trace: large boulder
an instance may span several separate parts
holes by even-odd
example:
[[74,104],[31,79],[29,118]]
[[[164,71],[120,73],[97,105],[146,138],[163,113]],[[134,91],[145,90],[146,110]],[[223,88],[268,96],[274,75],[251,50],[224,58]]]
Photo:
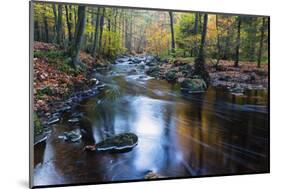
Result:
[[159,75],[160,69],[158,66],[152,66],[154,67],[150,67],[146,72],[146,74],[151,75],[149,76],[157,77]]
[[153,56],[149,56],[151,55],[145,57],[145,62],[148,63],[156,60],[157,59]]
[[147,62],[146,65],[151,67],[156,66],[159,64],[156,62]]
[[138,137],[135,134],[131,133],[121,133],[123,134],[119,134],[106,139],[100,142],[95,145],[95,150],[98,151],[120,151],[127,150],[131,149],[136,146],[138,141]]
[[135,147],[138,143],[138,136],[132,133],[122,133],[117,135],[116,135],[106,139],[100,142],[95,145],[88,145],[84,147],[84,150],[89,151],[112,151],[117,152],[122,151],[126,151],[130,150]]
[[141,69],[145,69],[145,64],[142,60],[137,66],[137,68]]
[[185,79],[181,84],[182,90],[187,92],[190,93],[199,93],[204,92],[207,88],[207,86],[204,80],[203,79],[195,78],[197,79],[187,78],[189,79]]
[[165,77],[167,81],[173,81],[177,79],[176,73],[178,72],[175,70],[168,70],[170,71],[166,72]]
[[179,71],[191,71],[192,70],[192,66],[188,64],[183,64],[185,65],[182,65],[178,67]]

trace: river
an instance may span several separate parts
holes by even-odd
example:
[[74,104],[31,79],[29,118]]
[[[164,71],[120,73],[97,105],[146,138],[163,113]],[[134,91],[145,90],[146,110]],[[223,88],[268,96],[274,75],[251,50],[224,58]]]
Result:
[[[245,96],[236,96],[225,90],[209,87],[205,93],[183,95],[180,90],[180,86],[163,80],[157,80],[146,75],[143,70],[136,65],[126,62],[113,65],[111,71],[101,71],[96,73],[96,77],[112,88],[102,92],[97,96],[83,100],[76,109],[85,115],[80,124],[70,125],[67,121],[67,114],[60,123],[52,125],[52,132],[45,145],[35,146],[34,173],[34,186],[82,183],[98,183],[111,181],[134,180],[142,179],[149,170],[167,177],[185,177],[247,173],[256,173],[268,171],[269,152],[268,96],[267,91],[247,91]],[[139,137],[138,145],[130,151],[121,153],[99,152],[85,152],[81,149],[86,145],[96,143],[110,136],[124,132],[133,132]],[[83,138],[78,142],[65,142],[57,137],[65,131],[69,131],[74,129],[81,130]]]

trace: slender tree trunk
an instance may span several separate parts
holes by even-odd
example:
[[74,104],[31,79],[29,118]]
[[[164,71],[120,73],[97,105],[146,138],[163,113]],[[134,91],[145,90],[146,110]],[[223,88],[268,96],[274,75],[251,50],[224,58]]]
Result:
[[250,25],[251,29],[248,36],[250,42],[249,47],[249,60],[254,62],[255,60],[256,62],[256,40],[257,28],[256,30],[257,26],[256,27],[257,18],[255,17],[251,17],[251,20]]
[[174,23],[173,18],[173,12],[171,11],[169,11],[170,21],[171,35],[171,47],[172,53],[175,53],[175,45],[174,32],[174,28],[173,23],[174,25],[173,21]]
[[85,25],[85,21],[86,7],[84,6],[79,6],[78,9],[78,18],[75,33],[74,38],[72,43],[71,52],[72,62],[75,68],[80,63],[79,54],[81,46],[83,36]]
[[[195,36],[198,34],[198,29],[199,17],[199,13],[196,13],[195,16],[194,27],[193,32]],[[194,46],[191,51],[191,55],[189,56],[193,57],[191,56],[196,56],[198,55],[197,50],[197,41],[195,40],[194,42]]]
[[125,16],[126,14],[124,10],[122,21],[122,33],[123,45],[125,49],[126,47],[126,20]]
[[71,13],[71,8],[70,10],[70,14],[68,10],[68,5],[65,5],[66,15],[66,19],[68,31],[69,44],[71,44],[72,38],[72,30],[71,32],[72,26],[72,22],[71,18],[72,20],[71,16],[72,18]]
[[193,33],[196,34],[198,33],[198,25],[199,17],[199,13],[195,13],[195,17],[194,24]]
[[57,28],[57,33],[56,40],[57,44],[61,45],[62,41],[62,6],[60,3],[58,6],[58,13],[57,22],[57,26],[56,30]]
[[116,32],[117,30],[117,21],[118,13],[118,9],[116,9],[118,8],[114,9],[114,19],[113,32]]
[[195,61],[195,67],[194,74],[197,75],[201,76],[205,81],[208,85],[209,81],[209,75],[205,68],[205,54],[204,50],[206,38],[207,30],[208,18],[208,14],[204,14],[204,18],[202,31],[201,36],[201,41],[199,49],[199,53],[198,56]]
[[97,12],[95,27],[95,32],[93,44],[92,53],[94,58],[96,58],[96,53],[99,37],[98,39],[99,35],[99,28],[100,22],[99,24],[100,20],[100,7],[98,7]]
[[263,17],[262,20],[261,34],[260,39],[259,49],[258,56],[258,61],[257,65],[259,69],[261,66],[262,51],[263,47],[264,34],[265,26],[265,17]]
[[44,24],[45,36],[45,40],[48,44],[49,42],[49,31],[47,18],[46,13],[46,7],[44,6],[43,20]]
[[34,31],[35,29],[34,34],[34,38],[36,41],[40,41],[41,36],[40,38],[40,32],[39,25],[37,20],[35,20],[34,23]]
[[55,4],[53,4],[53,6],[51,7],[53,7],[54,21],[55,25],[54,23],[54,39],[53,39],[55,43],[57,40],[57,32],[58,24],[57,13],[57,9]]
[[125,27],[124,31],[125,29],[125,49],[126,47],[129,51],[129,41],[128,34],[129,36],[128,31],[128,18],[125,18],[125,24],[124,22]]
[[220,42],[219,27],[218,19],[218,15],[216,15],[216,23],[217,37],[217,55],[216,68],[218,66],[220,59],[220,55],[221,51]]
[[133,21],[133,18],[132,13],[133,13],[131,10],[130,16],[129,31],[130,31],[129,40],[130,52],[132,52],[133,48],[133,23],[132,25]]
[[240,41],[240,36],[241,22],[241,18],[242,17],[238,16],[237,25],[237,31],[236,46],[236,56],[234,66],[237,67],[239,66],[239,57]]
[[77,10],[74,6],[74,27],[76,30],[77,20]]
[[99,48],[99,52],[102,52],[102,38],[103,32],[104,22],[105,8],[102,8],[102,15],[100,17],[100,27],[98,28],[100,28],[99,43],[98,44]]
[[199,25],[198,30],[201,34],[202,32],[202,15],[203,14],[199,13],[198,14],[199,19],[198,17],[199,21]]
[[95,20],[94,9],[92,6],[91,11],[91,27],[92,27],[90,36],[90,40],[91,42],[94,41],[94,32]]
[[111,51],[111,17],[110,19],[111,15],[108,16],[107,28],[109,33],[108,38],[108,50],[107,54],[110,55]]

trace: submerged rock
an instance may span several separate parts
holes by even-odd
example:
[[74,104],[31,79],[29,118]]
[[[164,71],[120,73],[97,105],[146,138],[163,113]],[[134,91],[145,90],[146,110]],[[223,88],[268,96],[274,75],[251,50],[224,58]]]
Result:
[[199,93],[204,92],[207,88],[207,86],[204,80],[202,79],[195,79],[187,78],[189,79],[185,79],[181,84],[182,89],[183,91],[187,91],[189,93]]
[[165,178],[165,177],[159,174],[152,171],[148,171],[148,172],[144,177],[144,179],[148,180],[151,179]]
[[73,113],[72,113],[70,117],[73,118],[81,118],[85,115],[81,112],[75,112]]
[[58,109],[57,108],[57,112],[65,112],[71,110],[71,106],[70,106],[67,105],[62,107]]
[[67,121],[70,123],[76,123],[80,121],[79,118],[75,117],[76,118],[72,118]]
[[157,66],[159,64],[155,62],[147,62],[146,65],[152,67],[153,66]]
[[48,125],[54,124],[60,121],[59,117],[55,116],[50,118],[49,118],[47,122],[47,126]]
[[237,87],[229,88],[229,90],[231,93],[231,94],[235,95],[240,96],[244,95],[245,90],[243,90],[245,89],[240,86],[235,86]]
[[136,69],[132,69],[128,71],[128,74],[136,74],[137,72],[137,70]]
[[34,145],[45,145],[46,143],[47,138],[48,140],[48,134],[43,133],[43,134],[36,136],[34,140]]
[[145,69],[145,64],[142,60],[138,65],[137,67],[140,69]]
[[58,138],[62,139],[66,141],[76,142],[80,140],[82,137],[82,135],[81,135],[79,130],[73,130],[69,132],[64,132],[62,136],[61,134]]
[[135,134],[131,133],[121,133],[123,134],[119,134],[106,139],[100,142],[95,145],[91,145],[85,146],[84,150],[95,151],[122,151],[129,150],[136,146],[138,141],[138,137]]

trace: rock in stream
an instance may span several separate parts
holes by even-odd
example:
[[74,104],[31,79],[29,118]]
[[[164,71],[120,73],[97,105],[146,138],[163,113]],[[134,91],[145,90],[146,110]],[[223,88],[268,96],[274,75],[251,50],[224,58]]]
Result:
[[131,133],[121,133],[123,134],[119,134],[106,139],[100,142],[95,145],[89,145],[84,148],[85,150],[92,151],[122,151],[129,150],[133,148],[137,145],[138,141],[138,137],[135,134]]

